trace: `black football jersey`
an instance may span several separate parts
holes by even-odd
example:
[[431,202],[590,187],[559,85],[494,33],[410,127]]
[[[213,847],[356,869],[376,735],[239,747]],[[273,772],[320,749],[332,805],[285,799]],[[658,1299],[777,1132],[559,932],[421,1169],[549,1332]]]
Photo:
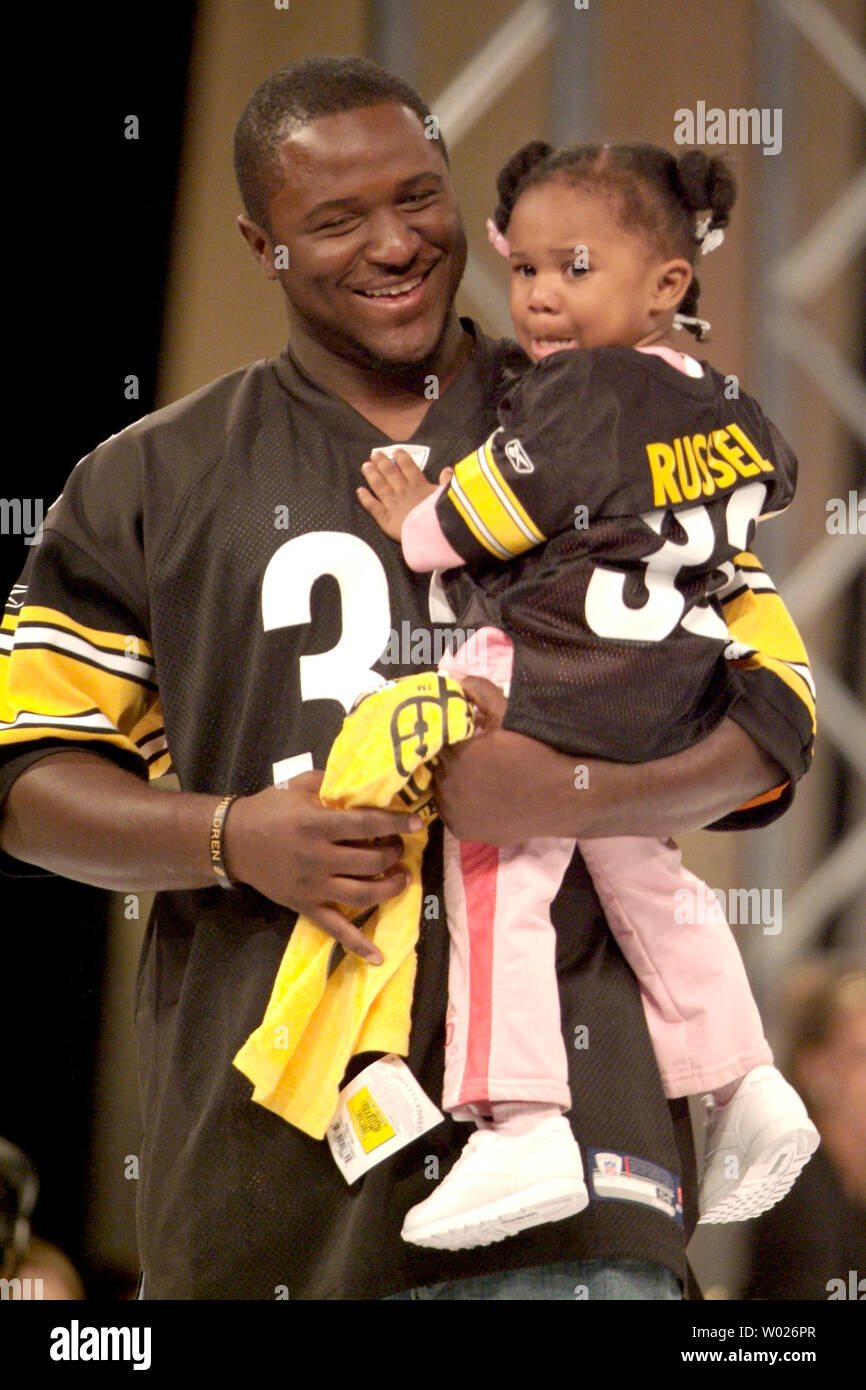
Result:
[[[345,711],[372,672],[388,678],[430,664],[431,580],[414,574],[354,497],[362,460],[389,441],[347,404],[319,386],[286,354],[234,372],[113,436],[76,467],[46,521],[4,617],[0,658],[0,796],[31,762],[59,748],[89,748],[151,778],[172,766],[185,792],[250,793],[324,763]],[[402,1219],[461,1152],[468,1130],[448,1119],[348,1187],[326,1148],[250,1101],[251,1085],[231,1063],[239,1047],[260,1022],[296,915],[246,887],[157,893],[140,960],[135,1002],[143,1124],[137,1220],[146,1299],[373,1299],[414,1286],[499,1270],[584,1258],[644,1257],[685,1275],[685,1238],[695,1211],[693,1152],[687,1107],[664,1099],[636,982],[615,945],[582,860],[577,852],[553,906],[563,1027],[568,1044],[573,1128],[586,1153],[624,1156],[649,1178],[624,1197],[599,1191],[579,1218],[530,1230],[492,1248],[460,1252],[426,1251],[400,1240]],[[505,368],[518,366],[517,347],[488,340],[466,323],[476,339],[471,357],[408,442],[432,479],[494,429]],[[442,889],[441,840],[434,828],[424,866],[424,899],[408,1063],[430,1097],[441,1098],[448,947]],[[809,720],[789,685],[758,659],[742,669],[738,716],[797,780],[809,741]],[[740,591],[749,652],[763,647],[745,581]],[[791,790],[770,804],[742,812],[741,824],[774,818]],[[656,1190],[682,1195],[684,1213]],[[29,871],[6,857],[5,872]]]
[[437,514],[448,541],[468,562],[510,561],[505,572],[488,576],[461,614],[461,626],[474,629],[488,622],[506,629],[516,645],[507,726],[572,753],[636,762],[672,754],[704,737],[726,712],[733,695],[725,653],[731,639],[718,601],[735,577],[738,556],[749,549],[759,515],[781,511],[791,501],[796,483],[796,459],[778,431],[748,395],[726,398],[726,379],[705,363],[702,378],[686,376],[661,358],[626,347],[556,353],[527,371],[499,406],[499,428],[456,467],[454,479],[437,501]]

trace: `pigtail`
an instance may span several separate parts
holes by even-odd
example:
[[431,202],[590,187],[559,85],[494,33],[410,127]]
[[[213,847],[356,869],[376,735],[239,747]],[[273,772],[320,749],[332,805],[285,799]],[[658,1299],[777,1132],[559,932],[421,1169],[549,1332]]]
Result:
[[691,211],[695,213],[710,211],[710,218],[705,232],[727,227],[730,219],[730,213],[736,199],[737,189],[735,177],[729,160],[723,155],[709,156],[701,150],[689,150],[680,156],[676,162],[681,201]]
[[504,164],[497,177],[497,189],[500,201],[493,215],[493,220],[497,229],[504,233],[507,228],[520,186],[529,172],[545,160],[554,151],[552,146],[540,140],[533,140],[522,147]]
[[700,284],[697,276],[693,275],[688,289],[679,306],[680,312],[684,315],[692,316],[696,314],[698,301],[700,294]]
[[[737,193],[736,181],[730,161],[723,155],[710,156],[700,150],[689,150],[676,159],[676,179],[680,203],[691,215],[694,246],[707,255],[723,241],[722,229],[728,225]],[[700,286],[698,276],[694,276],[680,304],[673,325],[693,333],[699,341],[704,341],[709,335],[709,324],[697,315]],[[696,214],[709,213],[698,221]]]

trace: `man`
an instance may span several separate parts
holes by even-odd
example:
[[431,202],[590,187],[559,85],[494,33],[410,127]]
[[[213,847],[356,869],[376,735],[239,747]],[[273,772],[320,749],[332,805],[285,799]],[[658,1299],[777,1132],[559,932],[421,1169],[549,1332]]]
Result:
[[[14,859],[115,890],[160,890],[141,958],[136,1008],[144,1124],[138,1220],[145,1298],[376,1298],[436,1286],[436,1296],[490,1298],[677,1297],[685,1275],[683,1213],[630,1190],[623,1201],[598,1195],[581,1217],[528,1231],[494,1248],[448,1253],[409,1247],[398,1238],[403,1216],[461,1151],[466,1131],[448,1120],[347,1188],[327,1149],[250,1102],[250,1089],[231,1059],[260,1019],[297,911],[363,956],[371,947],[334,904],[363,909],[399,892],[402,815],[324,810],[316,794],[327,753],[346,709],[374,671],[392,677],[410,670],[381,662],[392,631],[429,629],[433,598],[354,499],[361,462],[386,442],[411,443],[431,478],[490,433],[505,367],[520,363],[514,346],[492,342],[452,310],[466,255],[464,234],[441,142],[425,138],[426,106],[402,83],[359,59],[310,59],[274,75],[252,97],[236,132],[236,166],[247,212],[238,225],[267,277],[279,281],[289,316],[289,351],[227,376],[111,438],[75,469],[9,606],[3,788],[7,790],[0,845]],[[588,788],[575,790],[573,760],[500,728],[444,759],[439,805],[456,834],[501,844],[551,834],[671,833],[725,817],[749,799],[771,793],[767,806],[739,817],[755,824],[781,810],[807,761],[811,721],[790,688],[765,666],[742,679],[728,719],[698,748],[644,768],[589,762]],[[576,1133],[583,1144],[648,1164],[662,1186],[686,1189],[686,1225],[694,1214],[693,1161],[686,1105],[664,1102],[635,982],[613,943],[578,855],[553,906]],[[432,1099],[441,1093],[447,952],[438,839],[428,851],[409,1066]],[[172,763],[183,791],[160,796],[139,781]]]

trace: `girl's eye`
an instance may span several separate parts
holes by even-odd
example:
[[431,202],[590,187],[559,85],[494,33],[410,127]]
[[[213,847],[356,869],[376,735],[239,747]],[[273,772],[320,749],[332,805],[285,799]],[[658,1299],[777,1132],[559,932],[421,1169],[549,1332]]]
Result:
[[588,273],[589,267],[582,264],[577,262],[570,262],[566,268],[567,275],[571,278],[582,278]]
[[535,268],[527,264],[522,265],[517,265],[513,267],[513,273],[519,278],[530,278],[534,276],[535,272]]

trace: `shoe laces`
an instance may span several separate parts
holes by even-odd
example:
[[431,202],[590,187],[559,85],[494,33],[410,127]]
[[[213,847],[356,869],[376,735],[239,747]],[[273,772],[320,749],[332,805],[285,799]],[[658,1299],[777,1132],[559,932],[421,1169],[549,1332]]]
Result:
[[461,1153],[458,1163],[465,1157],[490,1142],[487,1136],[494,1132],[483,1128],[477,1128],[468,1139]]

